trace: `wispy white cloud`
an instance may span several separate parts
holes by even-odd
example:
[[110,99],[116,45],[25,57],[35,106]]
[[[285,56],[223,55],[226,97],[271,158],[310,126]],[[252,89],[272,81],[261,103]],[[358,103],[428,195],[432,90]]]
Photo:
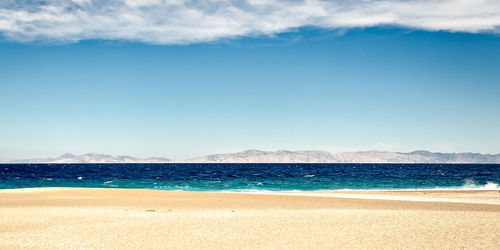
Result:
[[259,35],[270,35],[300,27],[307,26],[326,28],[345,28],[366,27],[380,25],[393,25],[426,30],[443,30],[455,32],[483,32],[500,33],[500,1],[496,0],[343,0],[336,1],[300,0],[207,0],[203,1],[183,0],[111,0],[107,1],[93,0],[2,0],[0,4],[0,34],[7,39],[17,41],[41,41],[70,42],[87,39],[95,39],[128,40],[160,44],[181,44],[212,41],[224,38]]

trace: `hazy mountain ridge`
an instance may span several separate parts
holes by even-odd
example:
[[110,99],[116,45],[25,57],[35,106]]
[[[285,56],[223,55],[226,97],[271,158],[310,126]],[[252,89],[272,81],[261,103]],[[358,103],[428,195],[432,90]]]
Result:
[[248,150],[241,152],[235,153],[217,154],[194,158],[185,161],[185,162],[196,163],[251,163],[299,163],[297,162],[306,163],[324,163],[331,162],[334,160],[331,153],[324,151],[289,151],[285,150],[271,151],[263,151],[252,149],[254,150]]
[[10,163],[163,163],[171,161],[165,158],[158,157],[142,158],[137,158],[129,156],[123,155],[118,156],[103,154],[89,153],[81,155],[75,155],[67,153],[55,158],[36,158],[24,160],[15,160]]
[[224,163],[500,163],[500,154],[493,155],[489,154],[469,153],[435,153],[423,150],[406,153],[373,150],[373,151],[331,153],[324,151],[285,151],[287,150],[271,151],[248,150],[243,152],[233,153],[209,155],[188,160],[185,162]]
[[90,153],[81,155],[64,154],[56,158],[38,158],[30,159],[9,161],[12,163],[500,163],[500,154],[460,153],[446,153],[432,152],[421,150],[407,153],[383,151],[374,150],[370,151],[348,152],[333,153],[317,150],[295,151],[282,150],[274,151],[262,151],[253,149],[235,153],[216,154],[193,158],[186,160],[172,160],[160,157],[141,158],[137,158],[129,156],[115,156],[111,155]]

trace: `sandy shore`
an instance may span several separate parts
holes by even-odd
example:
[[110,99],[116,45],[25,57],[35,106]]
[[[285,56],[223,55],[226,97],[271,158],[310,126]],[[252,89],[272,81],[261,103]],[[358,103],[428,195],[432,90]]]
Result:
[[38,188],[32,189],[0,190],[0,249],[40,248],[81,249],[95,248],[102,249],[160,249],[164,248],[185,249],[201,248],[212,249],[291,249],[358,248],[432,248],[436,249],[467,248],[500,249],[500,191],[448,191],[404,192],[338,192],[279,194],[251,194],[176,192],[145,190],[57,188]]

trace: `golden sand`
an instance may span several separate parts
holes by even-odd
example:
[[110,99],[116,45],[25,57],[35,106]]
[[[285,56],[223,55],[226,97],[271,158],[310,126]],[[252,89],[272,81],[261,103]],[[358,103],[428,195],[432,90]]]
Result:
[[124,189],[41,188],[31,189],[0,190],[0,249],[58,249],[165,249],[314,249],[337,248],[408,248],[413,249],[432,248],[436,249],[467,248],[500,249],[500,192],[494,191],[362,192],[297,193],[284,195],[184,192]]

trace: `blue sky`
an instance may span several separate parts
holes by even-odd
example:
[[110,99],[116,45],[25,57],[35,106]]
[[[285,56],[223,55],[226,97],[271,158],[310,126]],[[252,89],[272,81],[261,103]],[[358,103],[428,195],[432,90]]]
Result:
[[[232,152],[254,148],[265,150],[304,150],[351,151],[377,149],[406,152],[421,149],[434,151],[500,153],[500,37],[495,30],[465,30],[472,25],[440,31],[427,27],[403,27],[396,25],[371,24],[367,27],[325,27],[315,25],[268,32],[243,34],[223,34],[218,37],[191,37],[183,33],[174,40],[160,38],[148,42],[146,34],[135,37],[104,37],[94,32],[56,36],[42,32],[36,35],[3,29],[0,17],[0,156],[7,159],[58,155],[67,152],[79,154],[89,152],[132,155],[140,157],[161,156],[180,159],[213,153]],[[36,26],[30,30],[42,30]]]

